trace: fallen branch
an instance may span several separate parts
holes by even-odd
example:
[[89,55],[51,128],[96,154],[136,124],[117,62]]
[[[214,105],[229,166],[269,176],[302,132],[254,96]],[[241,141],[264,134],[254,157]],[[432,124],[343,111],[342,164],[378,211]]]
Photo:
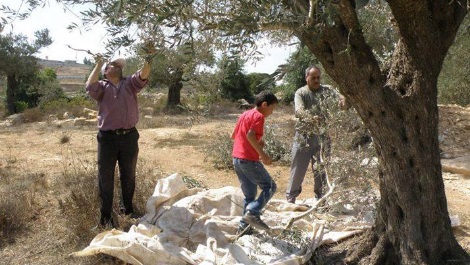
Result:
[[309,246],[307,254],[308,253],[310,253],[310,255],[320,246],[323,239],[324,231],[324,227],[325,221],[315,221],[313,227],[313,232],[311,245]]
[[301,219],[306,216],[307,216],[317,209],[317,206],[323,203],[326,199],[328,197],[333,193],[335,186],[333,183],[329,188],[328,192],[313,205],[312,206],[309,210],[291,218],[287,223],[283,230],[287,230],[288,229],[292,226],[294,222]]

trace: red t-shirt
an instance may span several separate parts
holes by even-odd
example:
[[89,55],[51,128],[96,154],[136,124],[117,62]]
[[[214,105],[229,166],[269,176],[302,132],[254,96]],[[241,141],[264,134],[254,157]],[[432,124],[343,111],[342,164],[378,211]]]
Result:
[[265,118],[263,114],[259,112],[255,107],[254,109],[248,110],[241,114],[236,124],[234,132],[234,142],[232,156],[236,158],[244,159],[252,161],[259,161],[259,155],[250,143],[247,138],[247,134],[250,129],[254,131],[256,135],[256,139],[259,141],[263,135]]

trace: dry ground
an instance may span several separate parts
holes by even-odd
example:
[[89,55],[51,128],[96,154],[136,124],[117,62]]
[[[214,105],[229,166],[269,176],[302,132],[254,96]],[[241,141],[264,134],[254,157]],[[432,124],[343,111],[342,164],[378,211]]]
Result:
[[[67,257],[69,253],[77,249],[70,249],[70,239],[64,226],[64,218],[58,209],[58,200],[67,192],[67,186],[60,190],[51,189],[64,180],[63,176],[65,171],[82,164],[93,164],[96,159],[96,129],[92,127],[72,128],[54,126],[47,122],[33,124],[27,124],[11,127],[0,127],[0,174],[7,172],[14,172],[40,179],[38,186],[31,195],[34,206],[33,218],[25,231],[0,250],[0,264],[97,264],[119,262],[103,257],[87,260]],[[230,133],[236,120],[237,113],[209,119],[201,118],[199,122],[192,125],[188,117],[158,117],[161,121],[172,125],[159,128],[140,129],[140,158],[138,166],[153,169],[137,178],[155,180],[157,176],[168,175],[175,172],[193,178],[209,188],[217,188],[227,185],[239,186],[234,172],[215,170],[210,162],[204,161],[205,155],[204,147],[214,140],[215,132]],[[454,232],[462,246],[470,253],[470,179],[466,176],[444,173],[445,182],[450,214],[459,216],[461,224]],[[470,153],[469,139],[470,130],[456,126],[461,122],[470,121],[470,112],[466,109],[454,107],[447,107],[442,109],[446,118],[442,118],[448,137],[442,145],[443,152],[456,156]],[[275,165],[267,167],[279,185],[276,197],[283,198],[287,182],[289,169],[287,165]],[[288,110],[282,110],[269,117],[268,122],[288,121],[292,117]],[[11,182],[5,181],[9,176],[0,176],[0,191],[4,191]],[[305,188],[301,198],[306,198],[312,195],[311,189]],[[70,141],[65,144],[60,142],[66,136]]]

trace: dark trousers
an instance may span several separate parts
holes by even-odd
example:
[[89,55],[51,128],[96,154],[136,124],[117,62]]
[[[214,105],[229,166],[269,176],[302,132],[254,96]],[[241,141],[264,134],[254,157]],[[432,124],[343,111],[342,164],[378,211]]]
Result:
[[114,190],[114,174],[117,162],[119,167],[121,190],[121,209],[125,214],[129,214],[133,212],[133,198],[135,186],[136,167],[139,149],[138,146],[139,132],[136,130],[127,134],[119,135],[107,132],[99,131],[97,136],[98,144],[98,165],[99,195],[101,204],[100,209],[101,214],[100,223],[104,225],[111,221]]

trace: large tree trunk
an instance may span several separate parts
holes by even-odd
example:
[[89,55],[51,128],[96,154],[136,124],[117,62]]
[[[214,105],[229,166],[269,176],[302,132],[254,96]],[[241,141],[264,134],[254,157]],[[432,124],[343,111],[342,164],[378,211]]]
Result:
[[171,79],[171,83],[169,84],[168,97],[167,104],[167,108],[173,108],[178,106],[181,105],[181,90],[183,86],[183,81],[182,83],[183,75],[183,70],[177,69],[171,76],[170,81]]
[[328,73],[340,85],[340,90],[355,108],[370,131],[373,137],[380,164],[380,188],[381,198],[374,228],[364,238],[363,244],[349,254],[350,263],[371,264],[454,264],[467,264],[470,260],[468,254],[459,246],[452,233],[441,170],[438,133],[437,80],[445,55],[465,14],[466,1],[436,1],[388,1],[394,14],[401,38],[394,53],[393,62],[389,73],[381,73],[378,64],[364,38],[359,25],[353,1],[342,0],[338,6],[338,11],[334,25],[323,29],[319,32],[312,28],[298,33],[299,38],[305,43],[321,62]]
[[18,87],[18,82],[16,76],[17,75],[8,75],[7,78],[6,98],[6,102],[8,113],[11,114],[16,113],[15,98],[15,91],[17,91]]

